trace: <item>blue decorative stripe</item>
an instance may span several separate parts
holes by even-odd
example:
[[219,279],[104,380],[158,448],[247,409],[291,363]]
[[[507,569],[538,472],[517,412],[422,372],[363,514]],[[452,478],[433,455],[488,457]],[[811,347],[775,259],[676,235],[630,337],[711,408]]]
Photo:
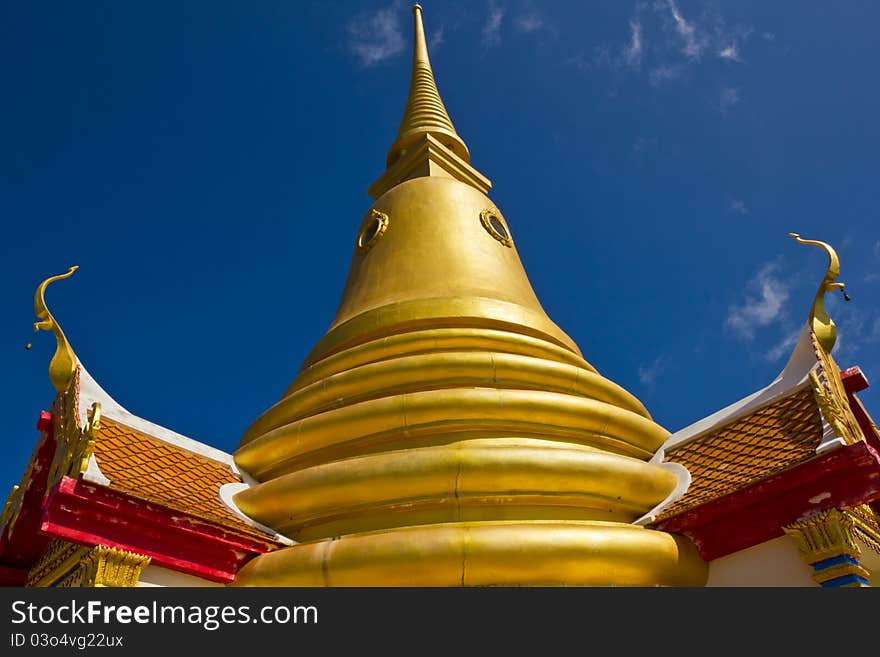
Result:
[[857,560],[847,555],[841,555],[822,560],[811,565],[815,571],[819,571],[841,564],[846,563],[858,566],[860,565]]
[[825,582],[821,583],[821,587],[838,587],[853,583],[858,583],[866,585],[870,585],[868,581],[860,576],[851,574],[832,579]]

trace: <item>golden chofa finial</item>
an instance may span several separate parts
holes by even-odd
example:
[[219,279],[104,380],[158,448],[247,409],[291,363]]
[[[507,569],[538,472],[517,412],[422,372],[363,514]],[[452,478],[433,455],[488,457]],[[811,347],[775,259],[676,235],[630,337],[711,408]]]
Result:
[[77,270],[79,266],[71,266],[67,273],[49,277],[38,286],[35,296],[35,313],[42,320],[34,323],[34,331],[45,330],[50,330],[54,333],[57,343],[56,351],[50,362],[49,369],[49,376],[57,392],[62,392],[66,390],[76,370],[76,359],[73,351],[64,333],[46,305],[45,300],[45,291],[48,285],[52,282],[70,277]]
[[467,163],[471,162],[469,152],[463,141],[456,132],[439,94],[430,64],[422,19],[422,7],[416,3],[412,9],[414,16],[414,43],[412,76],[408,99],[396,138],[387,155],[387,166],[390,167],[421,137],[429,134]]
[[835,324],[825,310],[824,305],[824,296],[826,292],[844,289],[845,283],[834,281],[840,275],[840,265],[836,251],[828,244],[823,241],[803,239],[796,233],[788,234],[799,243],[817,246],[823,249],[829,257],[829,263],[828,268],[818,290],[812,306],[809,319],[810,327],[818,342],[826,352],[830,353],[836,341],[837,334]]

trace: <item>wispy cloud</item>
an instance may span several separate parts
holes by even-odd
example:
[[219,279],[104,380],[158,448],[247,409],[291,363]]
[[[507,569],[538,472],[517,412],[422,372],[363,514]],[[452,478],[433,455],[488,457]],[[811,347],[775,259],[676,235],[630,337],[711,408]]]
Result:
[[485,50],[498,45],[501,43],[501,30],[502,20],[506,11],[491,2],[489,4],[489,13],[486,21],[481,31],[481,42]]
[[641,62],[643,51],[643,46],[642,25],[640,19],[637,17],[630,21],[630,40],[623,52],[623,61],[629,66],[634,67],[638,67]]
[[745,215],[749,214],[749,209],[743,200],[734,198],[729,201],[728,206],[729,211],[733,212],[738,214]]
[[649,76],[650,83],[654,86],[658,86],[664,83],[675,79],[681,76],[683,72],[682,66],[677,66],[661,65],[651,69]]
[[390,58],[402,52],[405,47],[405,41],[401,28],[399,11],[396,6],[380,9],[374,12],[362,13],[354,17],[346,26],[348,48],[359,60],[363,66],[372,66]]
[[708,40],[705,34],[698,31],[694,24],[686,20],[674,0],[667,0],[666,4],[671,14],[674,24],[674,28],[681,40],[681,52],[688,58],[696,59],[700,57],[708,44]]
[[617,69],[626,68],[639,69],[645,49],[644,32],[641,17],[643,6],[637,5],[634,16],[629,22],[629,36],[627,41],[619,47],[613,47],[606,45],[601,45],[594,48],[592,63],[595,67]]
[[779,265],[774,261],[763,266],[748,283],[743,300],[729,308],[725,326],[739,339],[750,340],[754,338],[756,329],[767,325],[781,318],[784,304],[789,297],[789,286],[779,278]]
[[638,377],[640,382],[646,386],[651,386],[667,369],[669,362],[669,357],[664,354],[662,354],[650,363],[642,364],[638,367]]
[[723,114],[727,114],[732,107],[741,101],[740,90],[734,87],[722,87],[717,96],[715,103],[719,111]]
[[514,24],[519,31],[526,33],[533,33],[545,28],[545,20],[538,14],[532,11],[531,13],[525,14],[515,19]]
[[874,257],[878,262],[873,263],[871,271],[870,271],[864,275],[863,280],[866,283],[874,283],[880,280],[880,239],[873,244],[873,253]]
[[443,25],[441,25],[432,33],[429,39],[429,46],[432,50],[436,48],[445,42],[445,37],[444,33],[445,29]]
[[732,43],[723,48],[718,51],[718,56],[719,58],[741,63],[743,61],[739,53],[738,46],[734,43]]
[[633,143],[633,154],[638,164],[641,164],[645,159],[648,154],[656,149],[658,144],[658,137],[650,137],[638,136]]
[[636,3],[629,25],[626,41],[617,45],[603,45],[594,49],[593,65],[598,68],[639,70],[644,66],[650,85],[657,86],[684,77],[689,70],[700,63],[715,60],[743,63],[742,48],[747,39],[755,33],[754,29],[740,26],[729,28],[716,12],[704,9],[698,17],[686,16],[677,0],[654,0],[653,5],[640,1]]
[[802,328],[798,328],[788,333],[778,342],[772,347],[764,353],[764,359],[770,362],[776,362],[785,356],[788,356],[792,351],[800,335]]
[[880,310],[866,304],[860,304],[858,297],[848,304],[837,295],[826,295],[826,306],[837,327],[837,340],[834,350],[835,357],[842,368],[858,364],[862,365],[868,371],[874,371],[880,364],[876,359],[880,342]]

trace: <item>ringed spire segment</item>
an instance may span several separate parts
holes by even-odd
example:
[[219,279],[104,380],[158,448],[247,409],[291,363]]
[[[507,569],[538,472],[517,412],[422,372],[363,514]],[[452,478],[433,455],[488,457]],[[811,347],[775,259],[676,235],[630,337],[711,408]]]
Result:
[[467,147],[455,129],[439,94],[430,63],[421,13],[423,9],[417,3],[413,7],[414,23],[414,45],[412,74],[409,94],[397,136],[387,155],[387,165],[389,169],[421,136],[430,135],[467,163],[471,163]]

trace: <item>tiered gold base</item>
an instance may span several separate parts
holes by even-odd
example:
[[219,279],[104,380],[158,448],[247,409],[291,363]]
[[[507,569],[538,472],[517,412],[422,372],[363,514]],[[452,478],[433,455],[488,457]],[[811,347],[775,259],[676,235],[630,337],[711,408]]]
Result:
[[689,541],[660,532],[624,524],[581,521],[524,521],[510,522],[455,523],[406,527],[392,530],[353,535],[298,545],[256,558],[240,571],[235,586],[553,586],[557,585],[580,586],[702,586],[706,580],[706,566]]

